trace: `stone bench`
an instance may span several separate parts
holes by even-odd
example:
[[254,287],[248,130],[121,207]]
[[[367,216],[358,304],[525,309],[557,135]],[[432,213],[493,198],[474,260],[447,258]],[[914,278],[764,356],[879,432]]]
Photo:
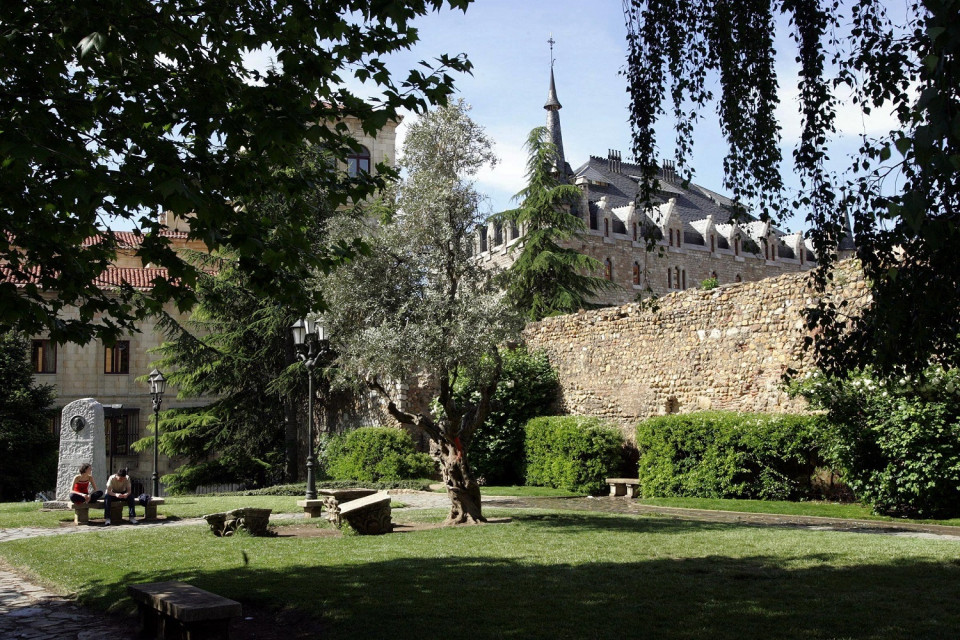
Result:
[[325,508],[330,512],[336,511],[340,504],[377,493],[377,491],[372,489],[356,488],[348,488],[346,489],[322,489],[317,491],[318,498],[314,499],[306,499],[297,501],[297,506],[302,507],[308,517],[318,517],[322,514],[322,510]]
[[[75,524],[89,524],[89,509],[94,508],[102,511],[105,510],[105,503],[102,499],[89,503],[71,503],[71,507],[75,513]],[[164,504],[164,498],[158,497],[152,497],[148,505],[141,505],[138,501],[135,506],[142,506],[144,510],[144,514],[143,519],[150,520],[157,518],[157,507]],[[120,522],[126,503],[120,500],[113,500],[111,506],[111,512],[109,516],[113,522]]]
[[142,637],[184,640],[227,639],[230,619],[242,615],[242,608],[240,603],[184,583],[171,581],[128,585],[127,592],[137,604],[142,626],[141,633]]
[[364,535],[376,535],[392,532],[391,511],[391,498],[386,492],[376,492],[376,493],[340,504],[332,514],[334,522],[339,528],[345,520],[348,525],[358,533]]
[[607,478],[606,483],[610,485],[610,497],[621,496],[625,496],[629,498],[633,498],[638,497],[639,483],[639,479],[623,478]]

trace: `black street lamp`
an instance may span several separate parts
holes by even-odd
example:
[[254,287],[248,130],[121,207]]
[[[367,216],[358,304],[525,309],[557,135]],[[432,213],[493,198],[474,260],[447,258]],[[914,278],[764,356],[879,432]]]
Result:
[[149,375],[150,388],[155,416],[154,460],[152,479],[152,492],[155,497],[159,496],[158,455],[159,429],[159,411],[162,403],[162,399],[165,389],[166,380],[163,375],[158,369],[154,369]]
[[315,470],[316,461],[314,449],[313,371],[318,362],[327,357],[330,352],[330,348],[325,327],[312,319],[306,318],[297,321],[291,328],[298,358],[304,363],[308,372],[308,455],[306,463],[307,477],[307,483],[305,499],[313,500],[317,498]]

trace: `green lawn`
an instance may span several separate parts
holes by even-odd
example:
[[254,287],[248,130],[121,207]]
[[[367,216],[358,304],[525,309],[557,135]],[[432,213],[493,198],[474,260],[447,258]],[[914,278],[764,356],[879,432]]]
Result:
[[910,520],[874,515],[869,508],[859,504],[845,504],[813,501],[802,502],[692,498],[648,498],[639,500],[640,504],[698,509],[791,515],[796,515],[898,522],[917,522],[960,526],[960,518],[944,520]]
[[539,497],[575,497],[585,495],[571,492],[564,490],[547,487],[527,486],[482,486],[480,495],[493,496]]
[[[960,542],[675,520],[652,517],[548,511],[490,509],[488,518],[511,520],[484,526],[431,529],[376,537],[292,538],[215,538],[203,527],[105,529],[81,535],[47,537],[0,544],[0,557],[92,606],[133,610],[123,588],[130,582],[182,580],[240,601],[278,609],[292,607],[321,619],[325,638],[430,638],[452,633],[467,638],[877,638],[953,638],[960,627]],[[441,521],[445,510],[397,514],[395,521]],[[123,549],[114,561],[104,562],[106,549]]]

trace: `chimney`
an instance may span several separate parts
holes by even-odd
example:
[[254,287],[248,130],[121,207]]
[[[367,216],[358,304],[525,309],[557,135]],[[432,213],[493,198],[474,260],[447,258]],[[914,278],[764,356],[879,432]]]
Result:
[[621,152],[617,150],[608,149],[608,170],[617,173],[622,173],[622,159]]

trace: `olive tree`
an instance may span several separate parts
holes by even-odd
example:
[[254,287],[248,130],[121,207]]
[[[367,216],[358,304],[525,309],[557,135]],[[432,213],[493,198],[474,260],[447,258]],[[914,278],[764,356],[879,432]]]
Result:
[[[381,205],[381,218],[362,221],[344,217],[331,230],[332,236],[362,237],[371,251],[320,280],[321,290],[330,307],[325,316],[337,355],[335,366],[340,375],[360,380],[382,397],[391,416],[400,423],[419,429],[429,437],[431,454],[438,463],[452,504],[447,524],[483,522],[479,486],[466,456],[472,436],[488,415],[501,368],[498,345],[516,336],[520,327],[519,317],[487,272],[471,256],[475,233],[484,220],[480,210],[482,199],[471,181],[481,167],[495,161],[490,140],[467,115],[468,107],[459,102],[425,115],[409,128],[400,163],[407,172],[407,177]],[[394,390],[397,384],[426,374],[436,387],[433,409],[414,414],[402,409]],[[481,381],[471,398],[459,398],[453,389],[462,376]]]

